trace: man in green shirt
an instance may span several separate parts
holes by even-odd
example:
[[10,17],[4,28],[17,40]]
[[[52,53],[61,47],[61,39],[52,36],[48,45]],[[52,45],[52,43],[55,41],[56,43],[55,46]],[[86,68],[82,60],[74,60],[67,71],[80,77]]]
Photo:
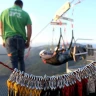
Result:
[[[17,0],[14,2],[14,6],[3,11],[0,16],[0,32],[2,36],[3,41],[3,45],[6,49],[8,53],[8,55],[11,61],[13,68],[13,69],[16,68],[18,69],[18,62],[20,65],[20,69],[21,71],[25,71],[24,56],[25,47],[26,48],[28,48],[30,44],[30,40],[32,33],[32,25],[31,27],[32,23],[30,17],[27,12],[26,13],[23,9],[22,11],[23,3],[21,0]],[[27,26],[27,33],[25,27]]]

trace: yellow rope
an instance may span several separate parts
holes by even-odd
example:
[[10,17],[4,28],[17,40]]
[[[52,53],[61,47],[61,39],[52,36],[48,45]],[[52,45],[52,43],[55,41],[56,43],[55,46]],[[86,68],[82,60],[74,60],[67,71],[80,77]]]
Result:
[[18,86],[18,90],[19,96],[22,96],[22,90],[23,92],[22,87],[19,83]]
[[40,96],[40,95],[42,91],[43,90],[36,90],[36,96]]
[[26,86],[21,86],[21,93],[22,95],[20,96],[26,96],[25,87]]
[[41,92],[42,92],[42,90],[32,89],[30,89],[30,92],[31,96],[40,96]]
[[11,82],[8,78],[7,82],[8,92],[8,96],[10,96],[11,92]]
[[24,87],[23,89],[24,86],[19,86],[19,90],[18,88],[20,96],[23,96],[23,93],[24,89],[23,91]]
[[18,90],[19,88],[19,84],[15,83],[14,83],[15,95],[16,96],[18,96],[19,92]]
[[30,92],[32,96],[35,96],[35,89],[31,89]]
[[14,82],[13,82],[8,79],[7,81],[8,91],[8,96],[10,96],[14,95]]
[[30,96],[30,89],[27,87],[25,87],[25,92],[26,96]]
[[7,79],[8,92],[8,96],[12,96],[10,95],[11,93],[10,94],[11,90],[13,90],[15,94],[14,95],[14,96],[18,96],[19,93],[19,96],[40,96],[40,95],[42,91],[43,90],[30,89],[24,86],[19,85],[21,84],[14,83],[8,80]]

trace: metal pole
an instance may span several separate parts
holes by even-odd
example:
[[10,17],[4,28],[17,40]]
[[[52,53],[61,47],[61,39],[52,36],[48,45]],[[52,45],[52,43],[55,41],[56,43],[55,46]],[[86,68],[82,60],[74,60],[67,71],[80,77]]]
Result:
[[89,40],[89,41],[94,39],[86,39],[82,38],[78,38],[75,40],[75,44],[78,40]]
[[68,62],[66,62],[66,73],[68,73]]

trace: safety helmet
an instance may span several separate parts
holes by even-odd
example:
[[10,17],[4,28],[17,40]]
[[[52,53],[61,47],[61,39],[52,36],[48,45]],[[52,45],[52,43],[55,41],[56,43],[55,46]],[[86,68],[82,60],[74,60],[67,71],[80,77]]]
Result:
[[45,55],[43,54],[47,51],[46,50],[42,50],[41,52],[40,50],[39,56]]

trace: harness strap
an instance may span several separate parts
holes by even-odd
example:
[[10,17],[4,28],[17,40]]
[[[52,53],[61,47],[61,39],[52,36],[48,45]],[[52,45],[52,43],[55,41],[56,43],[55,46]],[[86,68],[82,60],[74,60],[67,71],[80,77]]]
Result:
[[71,42],[68,49],[69,50],[72,48],[73,38],[74,40],[73,29],[72,32],[72,37]]
[[56,53],[58,53],[58,50],[60,46],[60,42],[62,37],[64,36],[62,36],[61,27],[60,30],[60,34],[59,41],[57,46]]

